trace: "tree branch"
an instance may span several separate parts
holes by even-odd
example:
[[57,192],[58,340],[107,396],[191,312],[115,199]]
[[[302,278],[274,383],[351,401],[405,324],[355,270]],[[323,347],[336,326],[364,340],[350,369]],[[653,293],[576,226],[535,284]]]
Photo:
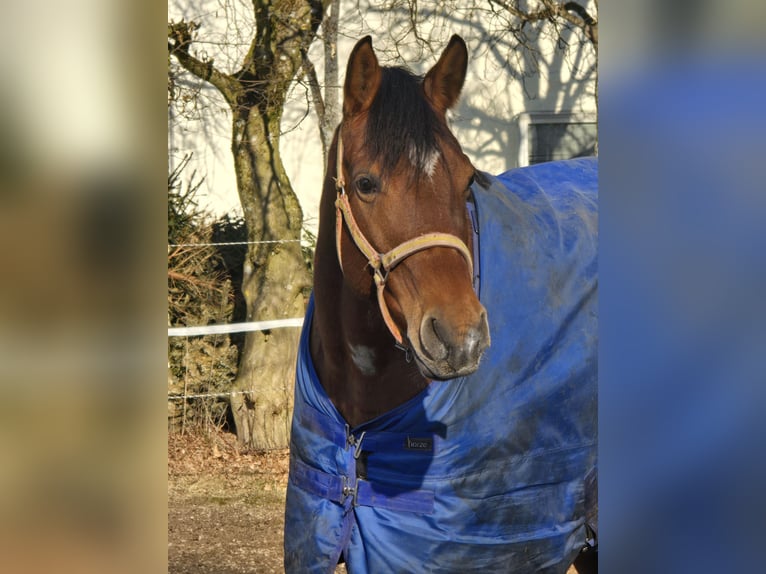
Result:
[[317,73],[314,66],[305,50],[302,50],[302,67],[310,88],[312,99],[316,112],[321,120],[325,114],[325,106]]
[[490,4],[496,4],[523,22],[534,22],[545,19],[550,19],[551,14],[546,2],[546,8],[541,9],[533,12],[525,12],[521,10],[514,4],[501,0],[490,0]]
[[203,61],[190,54],[189,49],[192,42],[192,33],[200,27],[197,23],[182,21],[178,23],[168,23],[168,53],[176,58],[180,65],[195,76],[210,83],[220,91],[229,104],[234,104],[236,100],[235,94],[238,82],[230,76],[219,71],[214,65],[213,60]]
[[[569,14],[566,18],[584,31],[586,35],[596,48],[598,47],[598,21],[593,18],[586,10],[583,6],[575,2],[570,1],[563,4],[563,9]],[[573,11],[581,20],[581,25],[568,19]]]
[[581,30],[597,49],[598,45],[598,22],[591,16],[581,4],[571,1],[564,3],[555,2],[551,0],[542,0],[543,8],[530,12],[526,12],[519,9],[517,3],[512,3],[502,0],[490,0],[490,4],[495,4],[501,7],[517,18],[523,23],[531,23],[543,20],[553,21],[555,17],[561,18]]
[[325,83],[324,92],[325,114],[325,125],[329,128],[330,134],[327,144],[329,148],[333,131],[340,121],[340,90],[338,68],[338,54],[337,50],[338,36],[338,25],[340,17],[340,0],[331,0],[331,4],[327,11],[322,25],[324,30],[324,73]]

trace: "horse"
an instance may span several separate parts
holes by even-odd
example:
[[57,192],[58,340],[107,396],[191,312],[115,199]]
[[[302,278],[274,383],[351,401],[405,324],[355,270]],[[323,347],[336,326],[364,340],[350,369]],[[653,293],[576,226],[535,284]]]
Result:
[[360,40],[350,54],[344,86],[342,118],[329,151],[321,199],[313,286],[299,345],[285,515],[285,572],[332,572],[343,561],[349,572],[565,572],[584,548],[594,557],[596,516],[597,166],[595,158],[578,159],[513,170],[496,178],[475,168],[448,127],[447,112],[456,105],[466,77],[468,53],[464,40],[454,35],[436,63],[422,78],[403,68],[380,66],[369,36]]

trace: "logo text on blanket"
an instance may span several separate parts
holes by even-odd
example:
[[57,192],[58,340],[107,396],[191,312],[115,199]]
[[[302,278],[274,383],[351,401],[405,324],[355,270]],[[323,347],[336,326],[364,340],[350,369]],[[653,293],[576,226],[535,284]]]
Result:
[[421,451],[426,451],[428,452],[433,451],[433,439],[430,437],[413,437],[407,436],[405,442],[404,448],[408,450]]

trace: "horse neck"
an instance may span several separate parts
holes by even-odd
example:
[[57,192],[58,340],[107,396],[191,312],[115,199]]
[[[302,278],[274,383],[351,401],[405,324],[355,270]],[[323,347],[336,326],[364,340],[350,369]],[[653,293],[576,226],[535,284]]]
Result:
[[[315,311],[311,329],[311,354],[319,379],[328,395],[340,413],[352,427],[383,414],[413,397],[427,386],[428,382],[419,372],[414,362],[408,362],[406,354],[394,346],[395,342],[383,319],[373,291],[369,297],[361,296],[346,285],[338,259],[335,242],[335,168],[329,167],[320,204],[320,217],[314,265],[314,291]],[[329,166],[335,166],[334,145],[330,153]]]

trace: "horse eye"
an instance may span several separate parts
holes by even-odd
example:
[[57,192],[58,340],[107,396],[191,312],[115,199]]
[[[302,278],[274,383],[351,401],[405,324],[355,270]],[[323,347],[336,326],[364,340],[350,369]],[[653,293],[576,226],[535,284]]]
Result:
[[376,190],[376,185],[374,180],[369,177],[364,176],[357,179],[355,183],[356,188],[360,193],[365,194],[370,194]]

